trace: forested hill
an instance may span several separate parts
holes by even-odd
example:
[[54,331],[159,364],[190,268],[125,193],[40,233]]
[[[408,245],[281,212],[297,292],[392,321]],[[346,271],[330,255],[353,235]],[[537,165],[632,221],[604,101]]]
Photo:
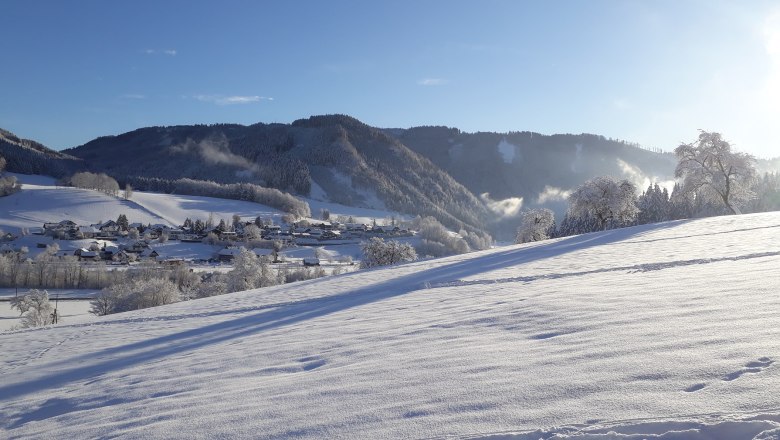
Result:
[[65,152],[86,161],[91,169],[109,174],[120,180],[142,177],[168,180],[180,178],[215,181],[224,183],[242,181],[256,183],[303,195],[322,198],[349,205],[389,209],[411,214],[433,215],[450,228],[484,229],[489,216],[484,204],[468,190],[429,160],[406,147],[394,137],[348,116],[333,115],[313,117],[296,121],[291,124],[256,124],[248,126],[225,124],[143,128],[117,136],[102,137]]
[[0,128],[0,155],[6,159],[8,171],[26,174],[40,174],[61,177],[71,174],[78,170],[83,169],[84,165],[82,160],[64,153],[53,150],[33,140],[23,139],[8,131]]
[[452,229],[490,229],[496,219],[514,224],[512,217],[520,206],[543,204],[561,212],[564,207],[566,192],[594,176],[605,175],[631,179],[641,187],[649,182],[672,179],[675,161],[672,155],[648,151],[633,145],[595,135],[544,135],[528,132],[496,133],[464,133],[455,128],[439,127],[419,127],[407,129],[378,129],[345,115],[327,115],[298,120],[290,124],[256,124],[247,126],[235,124],[196,125],[142,128],[116,136],[106,136],[60,153],[4,132],[0,144],[14,154],[0,153],[9,158],[9,170],[62,176],[73,170],[85,168],[95,172],[104,172],[123,182],[131,182],[139,189],[167,191],[166,183],[183,178],[224,183],[247,182],[347,205],[388,209],[410,214],[432,215]]
[[415,127],[417,128],[389,130],[406,146],[426,157],[445,170],[455,179],[476,194],[489,193],[493,199],[503,199],[511,197],[523,197],[527,205],[535,203],[547,187],[569,190],[596,176],[609,175],[633,180],[641,189],[643,184],[672,178],[676,161],[673,155],[645,150],[636,145],[591,134],[567,134],[545,135],[529,132],[494,133],[490,132],[464,133],[455,128],[441,127]]

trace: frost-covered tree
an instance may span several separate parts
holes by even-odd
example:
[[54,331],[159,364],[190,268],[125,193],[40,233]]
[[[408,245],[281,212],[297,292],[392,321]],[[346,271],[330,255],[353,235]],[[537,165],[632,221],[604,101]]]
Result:
[[639,196],[637,204],[640,211],[637,218],[637,223],[642,224],[655,223],[670,220],[672,208],[670,203],[668,191],[664,188],[663,189],[657,184],[651,184],[643,194]]
[[[0,176],[0,191],[0,197],[9,195],[14,193],[20,190],[21,186],[17,182],[16,176]],[[1,175],[5,168],[6,164],[6,160],[0,155],[0,175]]]
[[258,257],[251,251],[242,247],[238,255],[233,260],[234,269],[227,274],[227,287],[230,292],[249,290],[256,288],[271,286],[280,284],[279,280],[269,263],[267,257]]
[[381,238],[375,237],[364,243],[361,248],[363,255],[361,263],[361,268],[369,268],[379,266],[390,265],[417,260],[417,255],[415,249],[407,243],[402,243],[395,240],[386,241]]
[[248,241],[258,240],[262,238],[262,231],[259,227],[254,224],[251,224],[244,227],[243,231],[245,239]]
[[732,151],[731,145],[723,139],[720,133],[710,132],[701,130],[698,139],[691,143],[683,143],[674,150],[679,162],[675,171],[676,177],[683,177],[683,188],[687,193],[696,192],[707,199],[720,201],[730,213],[739,214],[741,205],[752,198],[753,194],[750,188],[756,176],[754,165],[755,159],[750,154]]
[[91,302],[91,313],[98,315],[108,314],[153,307],[178,302],[180,298],[180,292],[177,286],[167,278],[141,276],[128,282],[117,282],[106,288]]
[[554,213],[549,209],[545,208],[526,210],[522,215],[521,223],[517,230],[516,243],[524,243],[549,239],[554,232],[555,224]]
[[625,224],[634,220],[638,212],[636,189],[635,185],[627,180],[618,180],[609,176],[601,176],[587,181],[572,192],[569,198],[569,210],[570,216],[577,217],[591,216],[597,220],[600,229],[606,229],[608,223]]
[[53,324],[54,320],[54,308],[49,301],[48,292],[45,290],[41,291],[37,289],[33,289],[28,294],[24,295],[22,300],[25,304],[25,311],[22,317],[22,327],[28,328],[31,327],[40,327]]
[[123,196],[126,200],[130,200],[133,194],[133,187],[129,184],[125,184],[125,186]]

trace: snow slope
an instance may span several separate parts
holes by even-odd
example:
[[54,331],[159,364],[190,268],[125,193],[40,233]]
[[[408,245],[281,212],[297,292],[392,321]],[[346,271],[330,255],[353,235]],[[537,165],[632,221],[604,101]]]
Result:
[[58,222],[67,218],[81,225],[86,225],[117,218],[120,213],[125,213],[132,222],[141,222],[145,224],[168,223],[161,216],[142,207],[132,201],[128,201],[106,195],[97,191],[74,188],[24,183],[20,192],[0,198],[0,229],[7,231],[16,231],[20,228],[42,227],[44,222]]
[[[223,218],[229,223],[235,213],[245,220],[253,220],[257,217],[272,218],[276,224],[281,224],[284,212],[253,202],[208,197],[140,192],[136,190],[129,201],[106,195],[96,191],[57,186],[53,178],[42,176],[13,174],[23,184],[21,192],[0,199],[0,230],[17,232],[21,228],[41,227],[46,222],[58,222],[68,218],[80,225],[94,224],[101,220],[116,219],[120,213],[125,213],[131,223],[182,225],[186,218],[207,220],[212,214],[216,222]],[[328,210],[334,220],[338,215],[351,216],[357,222],[371,223],[375,219],[381,224],[389,218],[403,219],[409,217],[391,211],[352,207],[309,199],[302,199],[310,204],[312,215],[317,218],[322,209]]]
[[350,438],[639,439],[778,439],[780,431],[780,212],[650,225],[493,250],[204,299],[46,329],[0,334],[0,428],[11,438],[59,437],[64,438]]

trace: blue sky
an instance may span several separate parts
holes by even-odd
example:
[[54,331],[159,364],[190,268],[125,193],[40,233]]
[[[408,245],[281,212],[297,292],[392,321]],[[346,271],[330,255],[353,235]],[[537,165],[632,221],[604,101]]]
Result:
[[2,5],[0,92],[0,127],[59,149],[79,145],[101,135],[118,134],[144,126],[228,122],[288,122],[315,114],[344,113],[381,128],[447,124],[468,131],[534,131],[544,133],[594,133],[669,150],[696,137],[698,128],[722,132],[737,148],[763,157],[780,156],[780,143],[775,134],[780,118],[780,1],[470,1],[331,1],[247,2],[138,1],[128,2],[7,0]]

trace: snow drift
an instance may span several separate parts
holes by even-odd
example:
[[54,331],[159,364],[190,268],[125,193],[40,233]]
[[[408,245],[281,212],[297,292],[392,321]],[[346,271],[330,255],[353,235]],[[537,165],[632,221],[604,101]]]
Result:
[[777,439],[780,432],[780,282],[780,212],[666,223],[515,246],[187,302],[44,329],[0,334],[0,426],[10,438],[62,437],[189,438],[355,438],[630,439]]

